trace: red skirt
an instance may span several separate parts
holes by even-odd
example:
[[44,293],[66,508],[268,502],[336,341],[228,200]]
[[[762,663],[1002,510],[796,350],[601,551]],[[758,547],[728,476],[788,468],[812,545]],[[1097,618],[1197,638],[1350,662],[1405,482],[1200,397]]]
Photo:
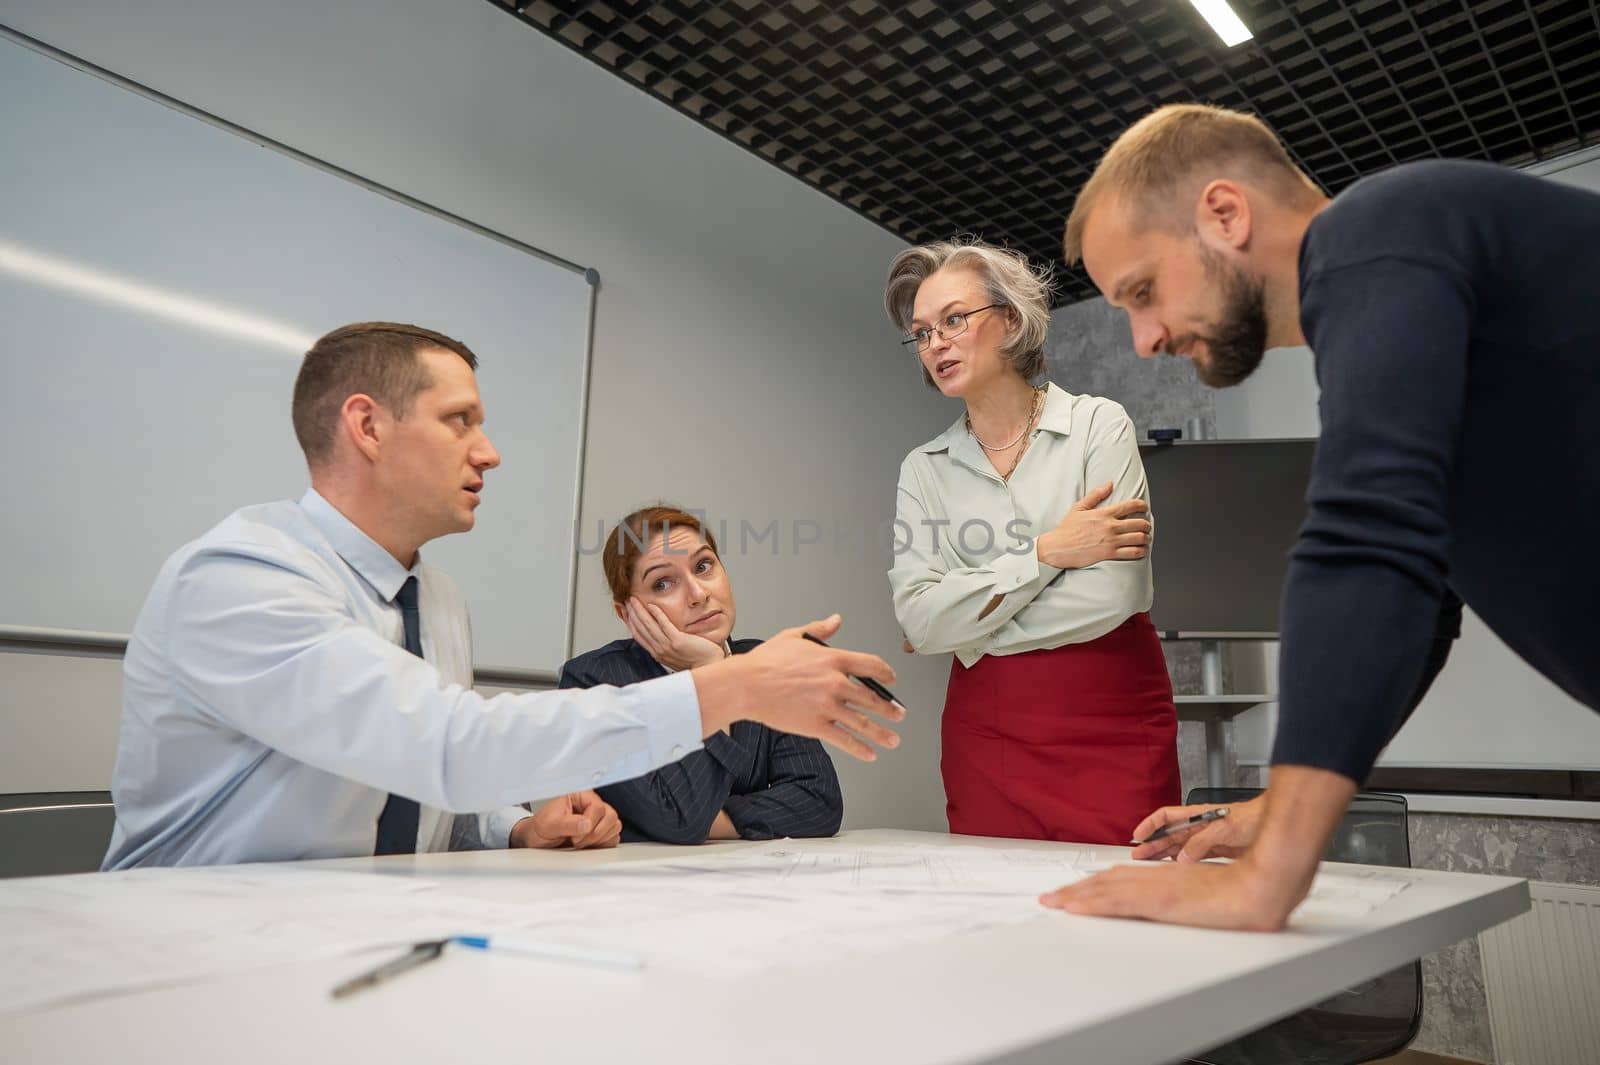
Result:
[[1177,724],[1171,686],[1158,638],[1147,613],[1139,613],[1108,634],[1090,642],[1005,656],[986,655],[970,668],[954,661],[942,721],[942,767],[950,832],[960,834],[1125,845],[1137,823],[1156,808],[1181,801],[1176,742]]

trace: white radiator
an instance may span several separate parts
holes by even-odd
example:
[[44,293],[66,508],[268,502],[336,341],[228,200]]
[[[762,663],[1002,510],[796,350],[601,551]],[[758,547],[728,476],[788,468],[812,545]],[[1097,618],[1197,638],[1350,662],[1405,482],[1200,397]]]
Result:
[[1600,887],[1530,881],[1531,910],[1480,935],[1490,1022],[1496,1061],[1501,1065],[1600,1065]]

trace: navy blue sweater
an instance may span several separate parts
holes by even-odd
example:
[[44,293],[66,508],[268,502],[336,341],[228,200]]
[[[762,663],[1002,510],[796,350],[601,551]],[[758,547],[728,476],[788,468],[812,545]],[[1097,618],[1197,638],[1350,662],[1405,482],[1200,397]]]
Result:
[[1316,359],[1322,426],[1308,497],[1309,515],[1292,555],[1283,601],[1280,720],[1273,762],[1331,769],[1360,782],[1426,685],[1447,588],[1452,588],[1513,650],[1575,698],[1600,709],[1600,655],[1596,606],[1600,591],[1600,195],[1486,164],[1430,161],[1397,167],[1352,185],[1312,222],[1299,252],[1301,322]]
[[[706,739],[704,748],[645,776],[598,789],[600,795],[617,810],[623,823],[623,842],[648,841],[685,844],[705,842],[718,811],[726,811],[742,839],[832,836],[842,822],[842,793],[832,761],[819,741],[774,730],[756,722],[740,721]],[[576,657],[563,666],[559,688],[587,688],[603,684],[622,686],[667,675],[667,671],[632,639],[622,639]],[[762,642],[752,639],[730,641],[734,654],[745,653]]]

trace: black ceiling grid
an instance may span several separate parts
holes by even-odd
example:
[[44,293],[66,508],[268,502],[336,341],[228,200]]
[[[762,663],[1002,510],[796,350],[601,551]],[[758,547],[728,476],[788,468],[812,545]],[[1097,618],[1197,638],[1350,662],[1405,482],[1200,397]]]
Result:
[[[1051,264],[1058,260],[1061,227],[1074,197],[1112,138],[1161,102],[1203,100],[1257,112],[1275,128],[1299,163],[1330,193],[1396,162],[1438,157],[1476,158],[1521,165],[1600,142],[1600,5],[1593,0],[1232,0],[1254,39],[1228,50],[1185,0],[1044,0],[1032,4],[920,0],[892,5],[858,0],[489,0],[908,241],[921,242],[973,231]],[[1081,271],[1057,272],[1063,301],[1095,294]]]

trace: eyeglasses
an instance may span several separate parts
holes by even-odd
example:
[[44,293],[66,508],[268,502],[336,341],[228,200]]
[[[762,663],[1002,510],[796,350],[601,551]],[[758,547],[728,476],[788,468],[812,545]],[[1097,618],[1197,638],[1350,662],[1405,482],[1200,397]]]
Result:
[[915,345],[918,351],[926,350],[930,345],[935,331],[945,341],[951,340],[968,330],[968,319],[972,316],[985,311],[1009,306],[1003,303],[997,303],[965,312],[955,312],[945,315],[940,325],[931,328],[925,327],[915,331],[901,341],[903,346]]

